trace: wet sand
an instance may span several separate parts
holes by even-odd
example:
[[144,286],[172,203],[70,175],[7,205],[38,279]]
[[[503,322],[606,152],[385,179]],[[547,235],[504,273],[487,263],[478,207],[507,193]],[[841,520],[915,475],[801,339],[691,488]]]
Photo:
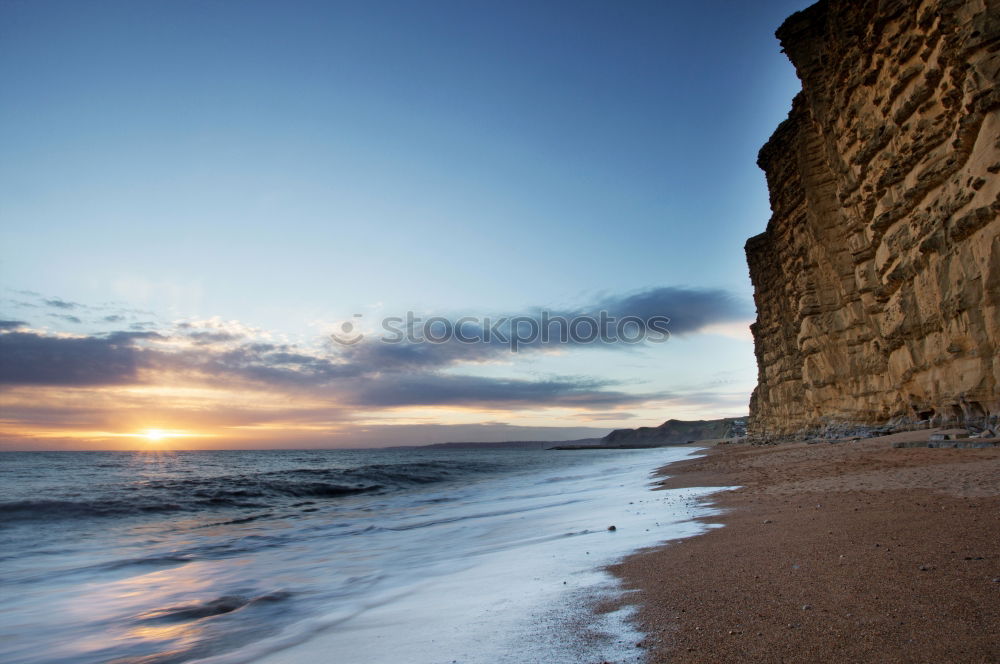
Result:
[[855,442],[766,446],[726,445],[709,448],[707,456],[671,465],[663,486],[741,486],[736,490],[716,494],[715,504],[723,512],[709,521],[726,525],[700,536],[639,553],[612,568],[635,593],[650,662],[1000,662],[1000,448],[976,449],[892,448],[892,442],[928,436],[927,431]]

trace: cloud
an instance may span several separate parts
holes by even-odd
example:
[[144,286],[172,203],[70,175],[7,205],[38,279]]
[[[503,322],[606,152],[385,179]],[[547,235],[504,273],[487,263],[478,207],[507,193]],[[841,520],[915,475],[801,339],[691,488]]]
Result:
[[[627,349],[636,344],[663,342],[670,337],[705,332],[740,330],[748,325],[754,313],[750,302],[724,290],[675,287],[662,287],[600,298],[589,304],[573,308],[534,307],[522,311],[486,316],[416,316],[412,314],[382,319],[378,339],[391,342],[376,345],[354,342],[352,354],[383,365],[414,367],[488,361],[511,351],[529,351],[557,347],[592,347],[610,349]],[[334,338],[352,336],[333,334]]]
[[717,324],[748,320],[755,314],[749,303],[725,290],[676,287],[660,287],[607,298],[598,303],[598,308],[618,317],[631,316],[646,319],[656,316],[666,316],[671,319],[667,326],[672,335],[685,335],[701,331],[710,326]]
[[496,341],[489,343],[465,343],[453,338],[443,343],[417,342],[387,343],[378,338],[367,338],[355,345],[343,347],[339,351],[346,360],[353,364],[365,367],[371,371],[382,372],[426,371],[462,363],[471,363],[489,361],[510,353],[509,344]]
[[10,330],[19,328],[27,326],[27,322],[18,320],[0,320],[0,330]]
[[369,407],[391,407],[421,405],[499,406],[530,405],[563,406],[580,408],[607,407],[648,401],[654,396],[633,394],[605,389],[614,383],[586,378],[567,378],[537,381],[448,374],[425,374],[383,377],[357,382],[346,396],[355,403]]
[[56,399],[46,398],[44,394],[38,394],[38,387],[21,389],[33,391],[26,394],[13,394],[10,389],[4,391],[5,401],[3,408],[5,420],[17,422],[21,426],[46,429],[58,429],[66,427],[92,427],[99,428],[109,423],[108,413],[121,404],[108,402],[93,390],[88,390],[86,403],[79,403],[71,399],[60,398]]
[[[454,369],[463,365],[496,361],[511,357],[509,343],[493,337],[489,342],[463,343],[453,337],[443,343],[387,343],[372,335],[349,347],[331,343],[313,348],[291,343],[275,343],[270,333],[237,322],[213,318],[175,322],[156,331],[152,323],[133,323],[130,330],[85,336],[48,334],[20,330],[21,321],[7,321],[0,336],[0,384],[17,385],[89,386],[139,384],[166,380],[174,384],[199,384],[230,389],[261,389],[303,395],[366,408],[449,405],[459,407],[530,405],[605,410],[671,397],[619,390],[613,383],[584,377],[561,377],[539,380],[457,374]],[[601,298],[587,306],[550,312],[552,316],[575,317],[605,311],[616,317],[670,317],[670,334],[688,334],[748,317],[748,305],[725,291],[666,287]],[[559,344],[558,334],[548,341],[534,340],[520,346],[526,353],[559,346],[581,349],[587,345],[578,343]],[[80,304],[53,298],[44,301],[57,309],[88,308]],[[542,321],[540,308],[521,319]],[[74,315],[51,313],[70,322],[81,322]],[[466,333],[483,332],[479,323],[472,322]],[[120,314],[104,316],[104,322],[120,322]]]
[[291,345],[252,343],[223,349],[197,344],[176,348],[179,337],[170,337],[153,332],[119,332],[87,337],[51,336],[33,332],[0,333],[0,383],[11,385],[91,386],[143,384],[147,379],[143,371],[160,378],[166,373],[184,377],[186,381],[226,388],[268,389],[303,394],[367,408],[443,405],[463,406],[524,404],[584,408],[605,408],[648,401],[652,396],[632,394],[612,389],[608,381],[574,377],[544,380],[525,380],[439,373],[437,362],[405,371],[386,371],[386,359],[380,356],[373,362],[369,354],[325,357],[302,351]]
[[623,411],[608,411],[606,412],[591,412],[587,413],[587,420],[593,421],[610,420],[614,420],[618,421],[628,419],[633,419],[637,417],[637,414]]
[[26,385],[73,385],[77,386],[123,384],[136,382],[139,360],[131,339],[118,334],[102,337],[59,337],[17,331],[0,334],[0,383]]
[[63,300],[60,298],[52,298],[48,299],[44,299],[43,301],[45,305],[55,308],[67,310],[70,309],[75,309],[82,306],[78,303]]
[[[75,324],[82,318],[85,322],[93,322],[100,325],[124,323],[135,318],[139,315],[151,315],[152,312],[133,308],[119,302],[104,302],[94,305],[86,304],[65,299],[61,297],[44,295],[35,291],[25,290],[8,290],[8,292],[28,296],[29,300],[2,298],[2,305],[13,310],[47,308],[55,312],[47,314],[55,319],[61,314],[67,317],[60,319]],[[76,315],[70,316],[70,312]]]
[[180,367],[199,371],[215,382],[237,382],[248,381],[262,385],[279,386],[288,389],[312,390],[329,385],[336,380],[357,377],[366,371],[363,367],[329,358],[295,351],[294,347],[265,344],[246,344],[236,348],[218,351],[205,347],[199,347],[177,354],[157,354],[156,358],[161,369],[175,369]]
[[199,344],[206,345],[235,341],[241,339],[241,335],[225,332],[194,331],[185,336]]
[[70,323],[77,324],[82,324],[83,321],[78,317],[73,315],[65,314],[56,314],[48,314],[49,317],[65,321]]

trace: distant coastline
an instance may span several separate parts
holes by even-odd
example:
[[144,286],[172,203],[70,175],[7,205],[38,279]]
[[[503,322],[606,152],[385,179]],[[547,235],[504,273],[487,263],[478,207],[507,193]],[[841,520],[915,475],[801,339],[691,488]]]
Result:
[[385,449],[544,449],[567,450],[598,449],[640,449],[684,445],[700,440],[723,440],[738,441],[746,435],[746,417],[730,417],[711,420],[694,420],[690,421],[671,419],[655,427],[641,427],[633,429],[617,429],[600,438],[588,438],[571,440],[480,442],[451,442],[417,445],[395,446]]

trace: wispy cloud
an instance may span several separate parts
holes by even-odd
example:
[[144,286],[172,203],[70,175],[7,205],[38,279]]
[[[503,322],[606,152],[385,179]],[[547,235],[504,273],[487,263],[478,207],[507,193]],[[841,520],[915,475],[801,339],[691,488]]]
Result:
[[655,397],[647,394],[632,394],[608,389],[614,382],[583,378],[566,378],[534,381],[445,374],[407,374],[393,377],[378,376],[362,381],[347,395],[350,400],[363,406],[448,405],[490,406],[537,405],[595,408],[640,403]]
[[78,303],[63,300],[59,298],[51,298],[43,300],[44,304],[50,307],[67,310],[70,309],[76,309],[82,306]]
[[58,314],[52,313],[47,316],[63,321],[74,324],[81,324],[84,322],[78,317],[73,315],[67,314]]
[[46,296],[34,291],[6,289],[6,293],[12,293],[22,297],[14,299],[5,297],[0,298],[0,308],[6,311],[8,315],[14,314],[19,318],[24,317],[28,318],[39,315],[39,311],[50,310],[42,315],[75,324],[88,324],[98,328],[135,321],[140,317],[149,318],[153,312],[134,308],[119,302],[105,302],[94,305],[74,301],[59,297]]

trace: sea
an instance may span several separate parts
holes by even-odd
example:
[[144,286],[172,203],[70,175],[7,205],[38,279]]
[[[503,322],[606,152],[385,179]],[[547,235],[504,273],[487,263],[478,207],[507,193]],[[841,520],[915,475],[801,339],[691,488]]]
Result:
[[336,663],[341,664],[533,663],[642,662],[645,653],[628,594],[603,567],[638,549],[704,532],[714,511],[702,499],[717,488],[653,490],[654,470],[699,452],[688,447],[627,450],[410,449],[385,450],[60,452],[0,452],[0,661],[10,664]]

